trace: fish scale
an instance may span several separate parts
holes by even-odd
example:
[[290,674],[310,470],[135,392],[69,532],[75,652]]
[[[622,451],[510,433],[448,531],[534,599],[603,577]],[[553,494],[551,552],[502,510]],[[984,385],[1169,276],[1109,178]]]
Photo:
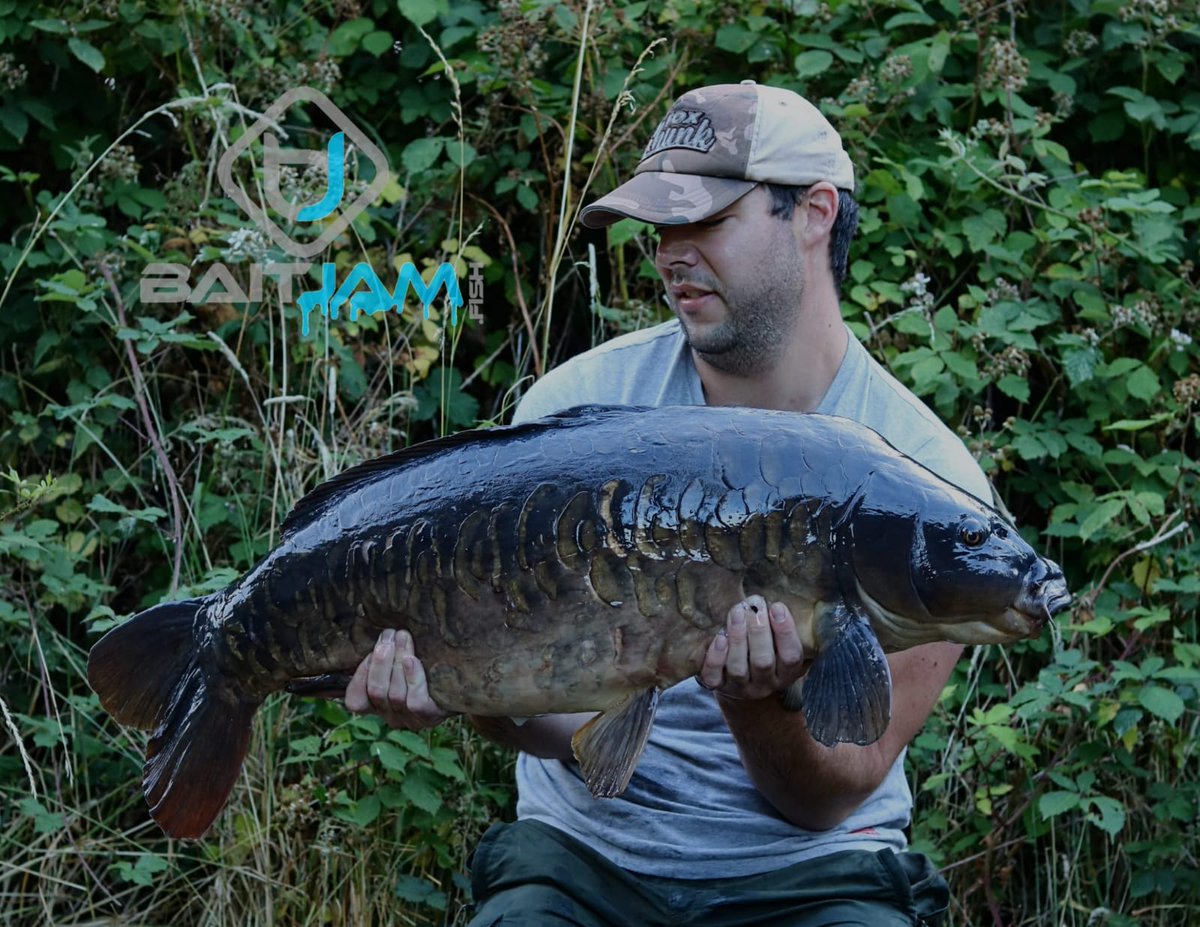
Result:
[[883,652],[939,639],[984,644],[1033,634],[1070,599],[1058,568],[1035,554],[991,507],[942,480],[857,423],[825,416],[750,409],[692,406],[659,408],[583,407],[519,426],[458,434],[367,462],[322,484],[296,505],[274,550],[229,588],[205,597],[155,606],[109,632],[89,656],[89,680],[106,708],[121,722],[153,729],[143,782],[154,819],[173,836],[197,836],[210,826],[238,775],[254,711],[275,690],[326,692],[344,683],[386,627],[410,631],[434,701],[444,710],[495,716],[600,711],[572,740],[582,776],[598,798],[622,791],[646,742],[660,691],[696,673],[731,608],[750,593],[786,603],[812,664],[807,676],[782,695],[784,707],[803,709],[810,734],[824,744],[872,742],[884,732],[890,712],[890,678]]

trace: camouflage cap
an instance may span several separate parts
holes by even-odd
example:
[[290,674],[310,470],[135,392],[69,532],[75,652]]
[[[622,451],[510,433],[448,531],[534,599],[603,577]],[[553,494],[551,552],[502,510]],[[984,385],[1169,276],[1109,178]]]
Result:
[[687,92],[676,101],[653,133],[632,178],[581,211],[581,222],[596,229],[628,217],[664,225],[694,223],[721,211],[762,182],[803,186],[826,180],[841,189],[854,190],[854,169],[835,129],[815,107],[797,93],[747,80],[737,84],[714,85]]

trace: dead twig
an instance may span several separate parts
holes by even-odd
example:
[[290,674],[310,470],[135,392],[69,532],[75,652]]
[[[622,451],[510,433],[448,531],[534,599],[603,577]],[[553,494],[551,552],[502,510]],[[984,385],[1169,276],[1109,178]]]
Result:
[[1129,557],[1150,549],[1185,531],[1191,526],[1185,521],[1169,527],[1182,512],[1177,510],[1167,518],[1153,537],[1137,544],[1118,555],[1108,566],[1095,588],[1080,599],[1079,607],[1087,611],[1093,610],[1097,599],[1105,587],[1116,567]]

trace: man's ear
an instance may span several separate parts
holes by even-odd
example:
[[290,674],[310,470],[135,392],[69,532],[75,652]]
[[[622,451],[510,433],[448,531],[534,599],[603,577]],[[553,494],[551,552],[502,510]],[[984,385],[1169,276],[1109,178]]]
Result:
[[828,240],[838,212],[839,203],[837,189],[830,183],[822,181],[812,185],[804,195],[807,206],[802,212],[804,224],[802,231],[806,245],[814,245]]

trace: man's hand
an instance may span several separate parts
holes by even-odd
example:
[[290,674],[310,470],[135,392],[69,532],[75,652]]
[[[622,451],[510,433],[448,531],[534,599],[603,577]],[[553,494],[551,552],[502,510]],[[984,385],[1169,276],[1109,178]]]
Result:
[[781,601],[769,605],[757,594],[734,606],[727,617],[727,625],[709,647],[698,679],[703,686],[731,698],[751,700],[762,699],[785,689],[804,674],[804,649],[789,610]]
[[346,690],[345,707],[353,713],[376,713],[392,728],[413,730],[434,727],[449,716],[430,698],[423,666],[414,654],[412,636],[406,631],[382,631],[373,651],[359,664]]

